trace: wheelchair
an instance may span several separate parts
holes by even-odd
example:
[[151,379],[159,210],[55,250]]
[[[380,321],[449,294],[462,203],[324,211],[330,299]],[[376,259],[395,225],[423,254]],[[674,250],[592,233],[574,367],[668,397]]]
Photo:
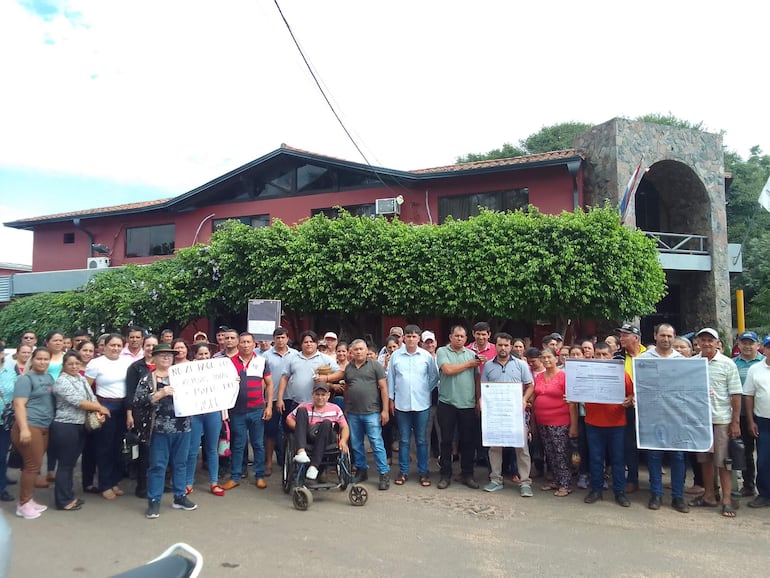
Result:
[[[294,458],[297,448],[293,431],[284,438],[284,458],[282,472],[282,488],[285,494],[291,493],[293,505],[297,510],[305,511],[314,503],[313,491],[326,490],[338,490],[342,492],[348,489],[348,500],[352,506],[364,506],[368,499],[368,491],[363,485],[353,483],[352,468],[350,454],[340,451],[336,442],[325,446],[317,480],[308,480],[305,475],[309,464],[295,462]],[[313,448],[307,448],[309,456]]]

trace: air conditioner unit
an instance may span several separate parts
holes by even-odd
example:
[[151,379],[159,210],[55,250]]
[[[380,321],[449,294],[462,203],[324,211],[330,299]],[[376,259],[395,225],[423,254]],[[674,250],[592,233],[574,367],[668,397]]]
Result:
[[382,199],[376,199],[375,211],[376,215],[400,215],[400,205],[398,198],[384,198]]
[[106,257],[92,257],[87,259],[87,269],[97,269],[108,268],[110,265],[110,258]]

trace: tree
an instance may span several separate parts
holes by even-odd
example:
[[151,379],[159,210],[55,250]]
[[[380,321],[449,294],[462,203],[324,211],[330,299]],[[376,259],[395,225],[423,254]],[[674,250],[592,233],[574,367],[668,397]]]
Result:
[[652,113],[636,117],[634,120],[638,122],[643,122],[670,126],[680,128],[699,130],[706,130],[702,121],[695,123],[684,119],[680,119],[669,112],[668,114]]
[[519,141],[519,147],[506,143],[499,149],[494,149],[484,153],[470,153],[456,158],[456,163],[463,163],[486,160],[492,160],[504,158],[510,158],[532,154],[568,149],[574,147],[575,138],[580,134],[590,129],[592,125],[578,122],[567,122],[549,126],[545,126],[538,131]]
[[2,337],[9,347],[16,347],[20,342],[22,334],[26,331],[33,331],[38,335],[40,343],[45,335],[54,330],[69,334],[85,326],[79,325],[79,314],[82,310],[85,296],[82,292],[72,291],[61,293],[42,293],[13,300],[0,311],[0,325],[3,331]]

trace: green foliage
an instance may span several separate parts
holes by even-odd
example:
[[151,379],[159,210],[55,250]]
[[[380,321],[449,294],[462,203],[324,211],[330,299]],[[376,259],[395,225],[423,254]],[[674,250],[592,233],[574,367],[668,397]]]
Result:
[[699,130],[706,130],[702,121],[696,123],[676,117],[670,111],[668,114],[652,113],[637,117],[633,120],[640,122],[650,123],[670,126],[680,128]]
[[504,158],[509,158],[572,148],[577,136],[591,128],[590,124],[575,122],[567,122],[543,127],[539,131],[530,135],[525,139],[519,140],[519,147],[506,142],[501,148],[491,150],[486,153],[470,153],[456,158],[456,163],[463,163],[486,160],[492,160]]
[[[342,210],[335,220],[319,214],[291,229],[277,220],[271,227],[255,229],[232,220],[214,234],[210,243],[180,250],[175,258],[108,271],[92,278],[82,292],[30,297],[13,302],[0,315],[0,321],[17,337],[33,319],[36,327],[71,329],[84,326],[95,331],[120,330],[133,323],[155,330],[168,326],[177,329],[198,317],[226,318],[245,310],[248,298],[280,298],[285,311],[300,314],[334,312],[352,324],[358,316],[373,314],[415,315],[534,320],[542,318],[627,318],[652,312],[665,291],[664,274],[658,263],[654,243],[642,234],[619,226],[616,210],[607,207],[557,215],[543,215],[533,209],[511,213],[484,212],[463,222],[450,219],[442,225],[411,225],[393,220],[352,217]],[[43,318],[58,313],[59,319]]]
[[0,311],[0,327],[2,327],[2,337],[9,347],[16,347],[20,342],[21,335],[26,331],[33,331],[38,335],[41,345],[44,336],[51,331],[56,330],[69,334],[82,327],[78,324],[78,317],[83,308],[84,296],[82,292],[66,292],[64,293],[42,293],[14,300]]

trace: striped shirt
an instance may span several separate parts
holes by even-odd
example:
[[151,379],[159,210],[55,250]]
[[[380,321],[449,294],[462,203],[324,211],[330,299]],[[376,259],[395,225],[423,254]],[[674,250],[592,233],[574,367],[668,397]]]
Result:
[[290,414],[296,419],[297,411],[301,408],[307,409],[308,417],[308,422],[310,426],[325,421],[329,421],[339,424],[341,428],[347,426],[347,421],[342,411],[339,406],[333,403],[326,403],[324,407],[320,409],[315,409],[312,402],[299,404]]
[[731,395],[742,394],[742,386],[738,370],[732,359],[717,351],[715,355],[708,363],[708,373],[712,411],[712,423],[716,425],[721,424],[730,424],[732,417]]

